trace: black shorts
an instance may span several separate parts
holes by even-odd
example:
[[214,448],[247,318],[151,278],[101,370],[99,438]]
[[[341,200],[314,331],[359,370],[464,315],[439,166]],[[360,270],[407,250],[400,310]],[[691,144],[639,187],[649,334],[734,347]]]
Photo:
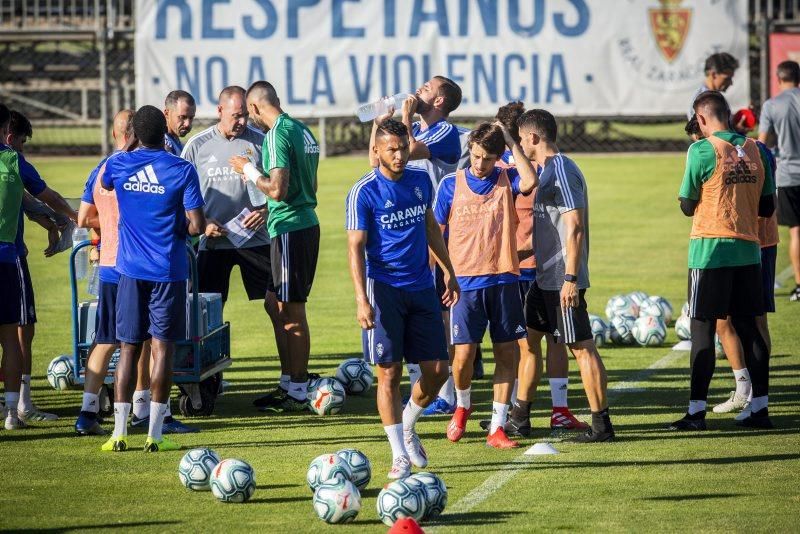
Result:
[[759,263],[753,265],[707,269],[690,269],[688,289],[689,317],[697,319],[721,319],[730,316],[758,316],[764,313],[764,300],[761,267]]
[[0,290],[0,325],[13,324],[18,325],[20,321],[21,309],[20,302],[21,298],[20,279],[18,266],[16,262],[0,262]]
[[541,332],[553,335],[556,342],[570,344],[593,339],[587,306],[585,298],[585,289],[579,290],[579,307],[562,310],[560,303],[560,292],[553,290],[542,290],[534,280],[528,292],[525,304],[525,315],[528,328]]
[[450,308],[442,303],[442,298],[446,289],[444,281],[444,277],[442,269],[436,263],[434,270],[434,275],[435,285],[437,296],[439,300],[439,305],[442,312],[448,312]]
[[777,245],[761,248],[761,262],[762,288],[764,303],[764,311],[770,313],[775,313],[775,300],[774,295],[776,271],[777,249]]
[[779,187],[777,193],[777,217],[779,225],[793,227],[800,226],[800,186],[792,186],[788,187]]
[[319,224],[311,227],[279,235],[271,239],[271,252],[272,282],[268,290],[275,293],[280,302],[306,302],[312,287],[318,259],[320,236],[320,229]]
[[239,265],[242,281],[249,300],[255,300],[264,299],[271,279],[270,253],[270,245],[263,245],[255,247],[238,249],[224,249],[202,250],[198,252],[198,264],[199,288],[200,292],[221,293],[223,302],[228,298],[231,271],[234,265]]
[[35,306],[35,300],[31,277],[26,257],[17,257],[17,269],[19,274],[20,284],[20,318],[19,322],[20,326],[31,325],[35,324],[37,321]]

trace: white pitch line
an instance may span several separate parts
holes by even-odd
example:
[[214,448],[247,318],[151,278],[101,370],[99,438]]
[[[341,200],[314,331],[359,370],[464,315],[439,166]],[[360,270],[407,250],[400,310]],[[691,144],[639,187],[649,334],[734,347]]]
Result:
[[[448,513],[460,514],[467,513],[487,499],[515,477],[529,463],[533,461],[533,457],[522,454],[488,477],[483,483],[464,496],[449,509]],[[625,393],[640,392],[646,389],[642,386],[647,380],[651,376],[658,370],[666,368],[679,358],[684,357],[685,353],[672,351],[645,369],[636,373],[626,380],[617,383],[608,389],[609,400]]]

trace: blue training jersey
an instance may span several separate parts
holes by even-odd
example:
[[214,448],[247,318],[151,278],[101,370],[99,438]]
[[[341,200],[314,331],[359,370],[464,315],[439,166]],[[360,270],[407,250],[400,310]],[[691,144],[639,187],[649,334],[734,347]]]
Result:
[[167,133],[165,136],[165,150],[173,155],[180,156],[183,150],[183,145],[178,137],[171,135]]
[[416,140],[425,144],[430,152],[430,159],[409,161],[407,166],[426,170],[432,179],[434,184],[438,184],[444,176],[456,170],[462,154],[462,148],[458,128],[452,124],[443,119],[423,130],[420,122],[412,123],[412,134]]
[[346,199],[346,230],[362,230],[367,232],[366,256],[367,276],[384,284],[407,290],[420,290],[433,287],[434,283],[429,263],[428,245],[426,233],[426,211],[431,208],[433,200],[433,186],[429,175],[423,170],[407,168],[397,182],[384,177],[377,168],[368,173],[353,185]]
[[[439,225],[447,225],[455,191],[456,174],[454,173],[445,177],[438,186],[434,207],[434,215]],[[462,290],[476,290],[502,284],[519,282],[519,277],[512,273],[505,273],[497,275],[469,276],[459,276],[456,272],[458,283]],[[497,183],[502,169],[496,166],[491,175],[483,179],[479,179],[472,174],[469,168],[465,169],[467,185],[474,194],[484,195],[489,194]],[[519,186],[520,178],[518,172],[515,168],[507,168],[506,172],[514,195],[520,194]]]
[[107,161],[105,171],[101,179],[104,186],[114,186],[119,208],[119,241],[116,267],[120,274],[136,279],[158,282],[182,281],[188,279],[188,266],[186,254],[187,221],[184,211],[200,208],[204,205],[196,170],[190,163],[161,149],[142,148],[129,153],[121,153]]
[[[109,158],[115,154],[119,154],[119,151],[115,151],[111,155],[104,157],[90,173],[87,180],[83,193],[81,197],[81,201],[94,205],[94,190],[98,174],[100,170]],[[117,284],[119,281],[119,273],[115,267],[106,266],[98,265],[99,273],[99,278],[102,282]],[[102,235],[101,241],[97,248],[102,247]]]

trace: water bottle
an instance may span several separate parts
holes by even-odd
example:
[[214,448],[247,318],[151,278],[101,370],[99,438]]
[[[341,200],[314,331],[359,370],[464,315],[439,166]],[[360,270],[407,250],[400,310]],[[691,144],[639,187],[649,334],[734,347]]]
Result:
[[377,101],[360,106],[356,113],[361,122],[366,122],[374,120],[377,117],[386,113],[392,106],[396,110],[400,110],[405,100],[411,95],[407,93],[399,93],[389,97],[383,98]]
[[89,275],[87,287],[87,293],[94,296],[99,296],[99,270],[100,268],[98,263],[92,261],[91,266],[91,274]]
[[[85,279],[87,275],[89,251],[89,247],[84,247],[79,250],[75,256],[75,271],[76,279],[80,280]],[[88,240],[89,236],[88,229],[79,227],[76,227],[72,234],[73,248],[82,242]]]

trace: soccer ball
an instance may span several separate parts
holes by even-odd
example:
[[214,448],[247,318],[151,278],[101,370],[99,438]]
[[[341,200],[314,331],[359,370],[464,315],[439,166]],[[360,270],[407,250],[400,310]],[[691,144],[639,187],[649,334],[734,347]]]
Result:
[[608,302],[605,311],[608,320],[612,320],[617,315],[623,314],[624,315],[638,316],[639,308],[634,301],[625,295],[618,295],[611,298]]
[[73,361],[73,357],[66,355],[62,355],[53,359],[48,366],[47,371],[47,377],[48,381],[53,388],[57,390],[67,390],[75,385],[75,375]]
[[634,316],[626,314],[615,315],[611,320],[610,331],[610,338],[615,344],[626,345],[634,343],[633,332],[633,327],[636,320]]
[[421,492],[417,488],[410,485],[403,480],[399,480],[390,484],[379,493],[377,500],[377,513],[385,525],[391,526],[400,518],[408,517],[413,519],[418,522],[421,520],[425,511],[425,498]]
[[354,449],[344,449],[335,453],[340,457],[350,466],[352,476],[351,480],[356,485],[359,490],[363,490],[367,485],[371,479],[371,463],[365,454],[358,450]]
[[372,369],[363,359],[357,358],[350,358],[341,363],[337,369],[335,376],[336,380],[342,383],[347,393],[357,395],[366,392],[372,385],[374,378]]
[[679,339],[683,340],[687,340],[691,339],[691,319],[685,315],[681,315],[677,320],[675,324],[675,330],[677,335]]
[[333,479],[347,480],[352,481],[353,477],[352,471],[348,463],[343,458],[336,454],[324,454],[315,458],[311,463],[308,469],[306,479],[308,485],[312,492],[316,490],[320,485]]
[[406,483],[415,480],[423,485],[425,492],[425,512],[423,516],[423,520],[431,519],[441,515],[445,509],[447,504],[448,491],[446,486],[442,479],[432,473],[426,472],[419,472],[406,479]]
[[313,499],[313,507],[319,518],[328,523],[346,523],[355,519],[361,508],[361,498],[358,488],[350,481],[336,478],[323,483],[316,489]]
[[184,455],[179,464],[178,475],[182,484],[189,489],[197,491],[206,491],[210,490],[210,476],[216,465],[220,463],[220,458],[213,450],[206,448],[191,449]]
[[316,387],[308,392],[309,405],[312,411],[319,415],[329,415],[339,413],[345,401],[346,395],[344,387],[338,380],[331,378],[322,378],[317,383]]
[[607,343],[609,339],[609,329],[605,322],[598,316],[594,315],[590,315],[589,317],[591,329],[596,347],[600,347]]
[[662,297],[656,296],[651,296],[640,308],[640,317],[649,316],[662,318],[666,324],[672,322],[673,309],[669,301]]
[[225,459],[218,463],[211,473],[210,482],[211,491],[215,497],[221,501],[226,502],[243,503],[250,499],[255,491],[256,487],[254,470],[249,464],[241,460],[235,459]]
[[634,291],[627,295],[637,306],[641,307],[644,302],[648,299],[648,295],[641,291]]
[[633,336],[637,343],[642,346],[657,346],[662,344],[666,337],[666,325],[660,317],[644,316],[636,320],[632,330]]
[[720,339],[718,335],[715,335],[715,355],[717,359],[722,359],[726,357],[725,351]]

